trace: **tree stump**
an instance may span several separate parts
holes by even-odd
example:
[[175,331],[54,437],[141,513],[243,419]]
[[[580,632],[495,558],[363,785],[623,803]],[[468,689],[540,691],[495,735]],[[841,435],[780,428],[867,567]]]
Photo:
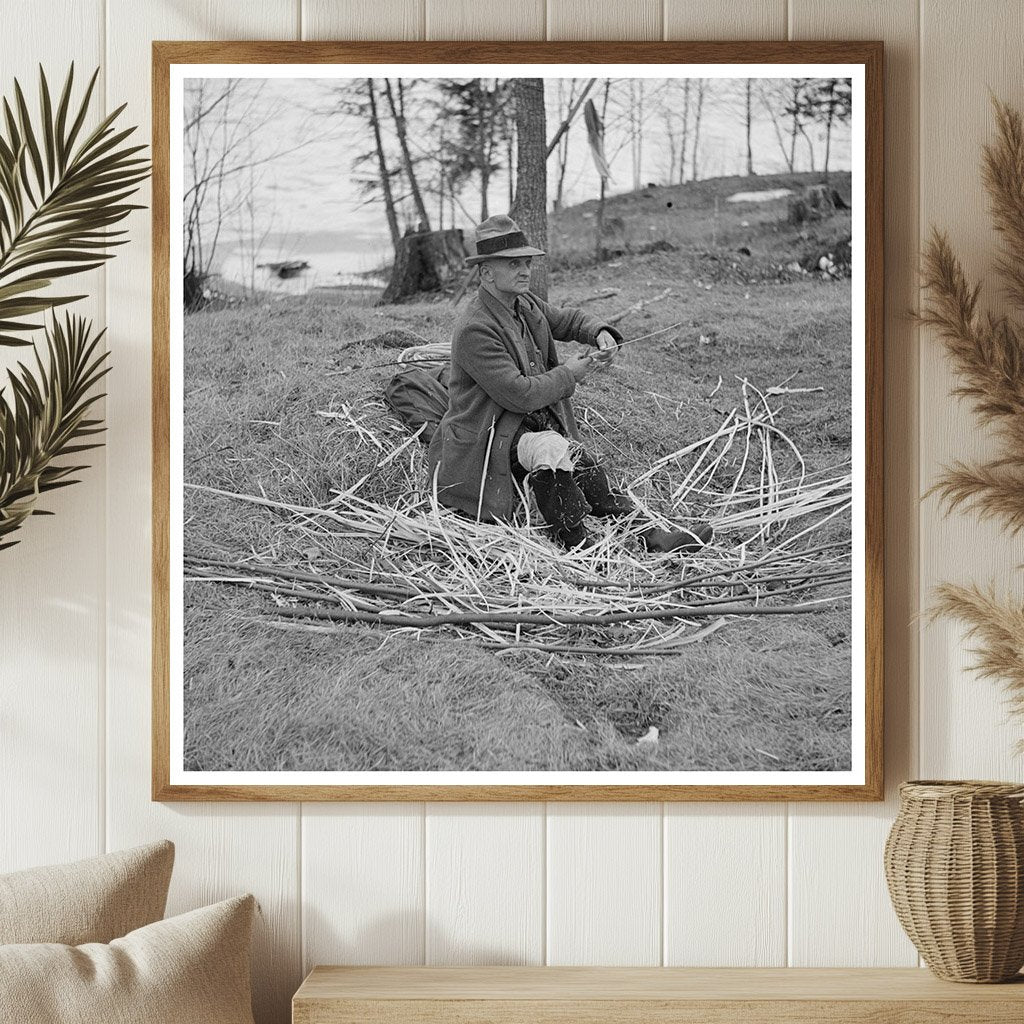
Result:
[[838,209],[848,209],[849,207],[837,190],[827,184],[817,184],[804,187],[802,195],[790,197],[788,204],[788,222],[792,224],[801,224],[813,220],[818,220],[831,215]]
[[447,229],[442,231],[422,232],[408,232],[400,241],[389,283],[377,304],[382,305],[407,301],[420,293],[439,292],[458,279],[464,270],[464,259],[467,254],[462,231],[458,229]]

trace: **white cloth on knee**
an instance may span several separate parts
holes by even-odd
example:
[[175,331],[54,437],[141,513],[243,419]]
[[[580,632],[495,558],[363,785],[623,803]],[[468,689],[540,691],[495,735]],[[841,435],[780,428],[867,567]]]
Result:
[[569,451],[569,440],[554,430],[527,432],[521,435],[517,448],[517,455],[520,465],[528,472],[544,469],[573,471],[574,466]]

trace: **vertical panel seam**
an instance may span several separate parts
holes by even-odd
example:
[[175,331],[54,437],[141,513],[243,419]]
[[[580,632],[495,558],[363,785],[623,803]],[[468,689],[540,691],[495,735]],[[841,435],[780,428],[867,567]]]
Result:
[[[108,853],[109,843],[108,801],[107,795],[108,775],[108,669],[109,647],[108,636],[110,624],[108,567],[109,563],[109,478],[108,440],[103,444],[101,462],[103,474],[102,505],[102,546],[101,599],[98,610],[102,623],[100,634],[100,655],[98,659],[97,711],[98,753],[99,757],[98,772],[97,819],[101,853]],[[102,21],[102,53],[105,108],[109,110],[109,34],[108,30],[109,8],[108,0],[103,0]],[[105,263],[101,270],[103,282],[103,322],[105,328],[109,321],[109,274]],[[108,403],[104,398],[104,422],[108,421]],[[104,346],[109,353],[109,339],[104,334]]]
[[541,949],[543,966],[548,966],[548,920],[549,916],[548,863],[548,805],[545,801],[542,805],[542,825],[541,846],[542,860],[541,883],[542,927]]
[[303,860],[304,856],[304,845],[303,841],[304,825],[304,805],[301,801],[297,806],[297,839],[296,862],[298,948],[300,977],[304,977],[306,973],[304,919],[305,893],[304,889],[305,877]]
[[428,932],[428,917],[429,913],[428,896],[428,875],[427,862],[428,856],[427,805],[424,801],[421,805],[421,857],[422,921],[422,942],[421,957],[424,965],[429,965]]
[[[915,249],[917,256],[916,305],[920,310],[921,302],[920,264],[921,252],[921,234],[923,222],[922,151],[922,135],[924,92],[921,81],[924,64],[923,0],[918,0],[917,11],[918,62],[916,87],[917,91],[917,215]],[[914,504],[917,514],[917,610],[919,614],[924,604],[922,590],[923,578],[921,570],[923,559],[921,545],[924,532],[920,526],[925,507],[921,501],[915,500]],[[916,771],[918,778],[922,773],[923,729],[923,717],[921,704],[920,667],[918,662],[916,685],[917,738]],[[916,478],[914,482],[914,498],[919,498],[921,481],[921,418],[919,413],[917,427]],[[921,329],[915,326],[918,353],[917,364],[917,410],[923,409],[922,381],[920,367]],[[921,629],[918,618],[914,620],[914,647],[919,650]]]
[[[915,324],[915,342],[917,383],[916,440],[914,490],[914,506],[917,513],[916,560],[917,564],[916,611],[912,649],[916,671],[915,709],[917,717],[917,747],[915,763],[917,778],[922,776],[923,724],[920,677],[920,645],[921,629],[919,617],[922,606],[922,559],[921,541],[924,534],[920,522],[925,509],[919,498],[921,487],[921,410],[923,406],[921,366],[921,328]],[[918,309],[921,303],[920,265],[921,235],[923,220],[922,155],[922,135],[924,92],[922,85],[924,50],[924,0],[917,0],[917,53],[918,63],[916,72],[917,108],[917,166],[915,170],[917,189],[917,214],[915,228],[915,247],[917,267],[916,295]],[[918,969],[923,967],[922,957],[918,951],[917,959]]]
[[[793,893],[792,878],[793,874],[791,832],[792,825],[791,804],[787,801],[783,806],[783,850],[784,862],[783,893],[784,897],[783,934],[784,965],[789,968],[792,964],[793,902]],[[793,42],[792,7],[790,0],[784,0],[785,32],[787,41]]]
[[660,966],[666,966],[666,929],[667,925],[666,888],[666,866],[667,862],[666,849],[666,802],[662,801],[660,808],[660,832],[659,841],[660,863],[660,898],[659,902],[660,916],[659,938],[660,942]]

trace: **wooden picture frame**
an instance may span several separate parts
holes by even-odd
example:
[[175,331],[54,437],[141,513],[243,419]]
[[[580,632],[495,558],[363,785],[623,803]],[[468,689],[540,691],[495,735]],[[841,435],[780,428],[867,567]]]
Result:
[[[641,42],[505,43],[505,42],[153,42],[153,717],[152,717],[152,799],[165,801],[281,800],[290,801],[514,800],[551,801],[866,800],[883,799],[883,47],[880,42]],[[851,667],[850,770],[792,783],[782,770],[746,771],[737,781],[728,770],[678,781],[676,772],[588,772],[586,779],[551,779],[548,773],[419,773],[375,771],[372,779],[339,781],[328,772],[186,771],[183,752],[183,640],[174,640],[183,589],[181,492],[171,483],[181,473],[182,453],[174,447],[174,429],[180,432],[183,352],[172,301],[180,301],[180,283],[173,279],[182,193],[173,191],[175,138],[174,75],[207,74],[211,66],[391,69],[398,65],[572,66],[571,74],[590,76],[593,65],[746,67],[751,78],[786,65],[849,69],[853,84],[852,146],[863,152],[859,187],[852,185],[852,418],[863,425],[858,456],[853,456],[852,593],[860,595],[861,621],[851,611],[852,665],[861,664],[861,688]],[[852,451],[859,449],[856,428],[851,436]]]

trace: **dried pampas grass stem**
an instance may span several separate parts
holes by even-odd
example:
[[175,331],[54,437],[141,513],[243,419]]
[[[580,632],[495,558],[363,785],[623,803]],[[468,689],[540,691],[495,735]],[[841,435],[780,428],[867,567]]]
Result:
[[[994,431],[998,447],[990,458],[974,463],[957,462],[945,469],[928,493],[938,495],[946,514],[958,509],[999,521],[1012,537],[1024,529],[1024,324],[1006,315],[979,310],[980,284],[969,280],[946,234],[935,229],[923,253],[924,283],[929,300],[917,318],[920,324],[934,329],[943,342],[959,381],[953,393],[968,399],[980,421]],[[1024,127],[1020,113],[993,97],[997,129],[996,140],[984,147],[982,180],[989,199],[995,228],[1001,236],[1001,252],[994,264],[1004,293],[1015,306],[1024,307]],[[968,634],[977,644],[977,669],[982,676],[1004,679],[1017,711],[1024,713],[1024,610],[1002,603],[992,590],[943,584],[938,588],[934,614],[952,616],[968,624]]]

